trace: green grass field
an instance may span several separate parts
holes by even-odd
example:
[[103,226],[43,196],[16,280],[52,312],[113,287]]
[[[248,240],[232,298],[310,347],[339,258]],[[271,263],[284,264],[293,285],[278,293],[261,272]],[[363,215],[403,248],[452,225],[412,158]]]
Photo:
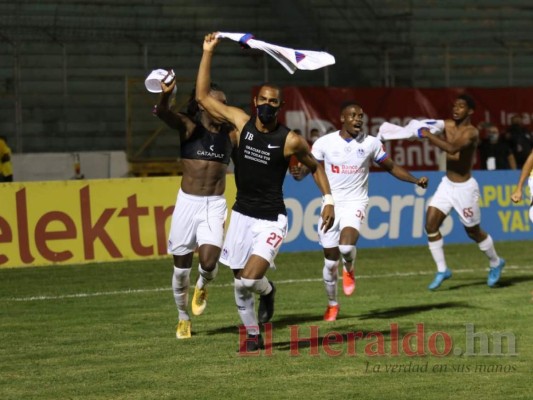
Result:
[[[223,267],[210,289],[208,307],[203,316],[193,317],[193,337],[189,340],[175,340],[176,312],[170,284],[172,267],[170,259],[153,261],[12,269],[0,269],[0,399],[284,399],[301,397],[307,399],[447,399],[452,398],[485,399],[532,399],[531,378],[533,370],[533,250],[532,242],[503,242],[495,244],[500,254],[508,260],[498,289],[486,287],[487,261],[475,244],[446,246],[447,260],[455,275],[434,293],[425,288],[434,275],[434,266],[427,248],[360,249],[358,253],[356,294],[348,298],[339,291],[341,309],[338,321],[331,323],[321,321],[326,304],[322,280],[322,252],[279,254],[276,269],[267,275],[277,283],[276,311],[273,320],[271,355],[245,357],[237,354],[239,318],[234,303],[231,272]],[[400,341],[421,326],[424,330],[424,356],[409,356],[400,345],[399,355],[390,355],[394,326],[398,327]],[[302,342],[291,353],[291,331],[298,327],[300,337],[310,336],[311,329],[318,329],[319,347]],[[443,350],[444,341],[431,348],[430,338],[451,338],[454,347],[447,356],[437,356]],[[355,354],[349,343],[350,333],[359,332],[365,337],[355,341]],[[343,343],[323,345],[336,331]],[[466,333],[475,330],[475,349],[465,356],[472,337]],[[499,347],[496,338],[500,332],[507,337]],[[384,340],[383,354],[378,356],[380,339]],[[490,344],[486,352],[483,343]]]

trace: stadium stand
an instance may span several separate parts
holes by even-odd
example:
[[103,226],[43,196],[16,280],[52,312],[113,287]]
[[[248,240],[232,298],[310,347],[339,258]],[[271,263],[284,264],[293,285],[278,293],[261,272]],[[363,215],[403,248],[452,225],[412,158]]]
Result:
[[292,47],[329,51],[336,56],[337,64],[327,69],[290,75],[273,60],[255,50],[241,51],[230,43],[220,47],[221,56],[215,58],[214,78],[225,90],[231,103],[244,108],[249,108],[250,88],[267,79],[283,85],[426,87],[468,86],[473,87],[532,86],[533,76],[530,72],[533,62],[533,10],[525,0],[510,0],[504,3],[494,0],[483,0],[467,5],[458,0],[439,2],[427,0],[367,0],[223,1],[207,0],[200,2],[181,0],[172,2],[139,0],[59,1],[21,0],[16,2],[0,1],[0,131],[9,136],[15,152],[128,150],[128,156],[140,160],[158,158],[174,160],[178,150],[173,134],[155,122],[150,110],[157,97],[147,94],[142,85],[143,78],[154,68],[174,67],[180,80],[180,93],[176,106],[184,104],[193,84],[201,51],[201,38],[209,31],[250,32],[260,39]]

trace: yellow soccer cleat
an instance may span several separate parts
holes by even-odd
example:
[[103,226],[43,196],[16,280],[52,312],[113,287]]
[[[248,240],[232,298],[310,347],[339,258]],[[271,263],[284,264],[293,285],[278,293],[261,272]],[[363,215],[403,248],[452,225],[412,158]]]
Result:
[[189,320],[180,320],[177,327],[176,332],[176,338],[179,339],[186,339],[191,338],[191,321]]
[[201,315],[204,311],[207,305],[207,299],[208,295],[207,290],[205,287],[199,290],[196,286],[194,292],[194,293],[191,306],[192,306],[192,313],[195,315]]

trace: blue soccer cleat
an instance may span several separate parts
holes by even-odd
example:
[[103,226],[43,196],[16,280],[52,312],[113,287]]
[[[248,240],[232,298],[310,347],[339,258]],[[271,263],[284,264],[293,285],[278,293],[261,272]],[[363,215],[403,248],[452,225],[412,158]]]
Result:
[[447,269],[443,272],[437,272],[434,279],[430,284],[428,287],[429,290],[434,290],[440,287],[443,281],[452,277],[452,273],[450,269]]
[[499,281],[501,274],[502,271],[506,263],[504,259],[500,257],[500,261],[499,264],[495,267],[489,269],[489,272],[487,280],[487,285],[490,287],[494,287],[497,282]]

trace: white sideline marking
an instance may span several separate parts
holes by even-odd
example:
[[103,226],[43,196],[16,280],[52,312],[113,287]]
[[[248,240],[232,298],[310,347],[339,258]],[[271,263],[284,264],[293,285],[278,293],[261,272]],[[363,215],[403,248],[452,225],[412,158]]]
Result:
[[[13,301],[20,302],[33,301],[56,300],[75,298],[81,298],[105,296],[131,294],[152,292],[169,291],[173,289],[170,287],[164,287],[162,288],[138,289],[130,289],[114,291],[86,293],[79,293],[54,296],[36,296],[12,298],[3,299],[6,301]],[[403,277],[422,275],[433,275],[436,271],[420,271],[416,272],[400,272],[383,274],[363,275],[356,275],[356,279],[369,279],[380,278]],[[286,284],[312,282],[322,282],[321,278],[310,278],[306,279],[294,279],[275,281],[278,284]],[[527,271],[531,272],[531,267],[524,267],[512,266],[506,266],[504,271],[508,270],[523,271]],[[454,269],[452,273],[463,273],[480,271],[479,267],[469,269]],[[233,286],[233,283],[228,283],[224,284],[213,284],[209,287],[228,287]],[[339,280],[343,279],[340,276]]]

